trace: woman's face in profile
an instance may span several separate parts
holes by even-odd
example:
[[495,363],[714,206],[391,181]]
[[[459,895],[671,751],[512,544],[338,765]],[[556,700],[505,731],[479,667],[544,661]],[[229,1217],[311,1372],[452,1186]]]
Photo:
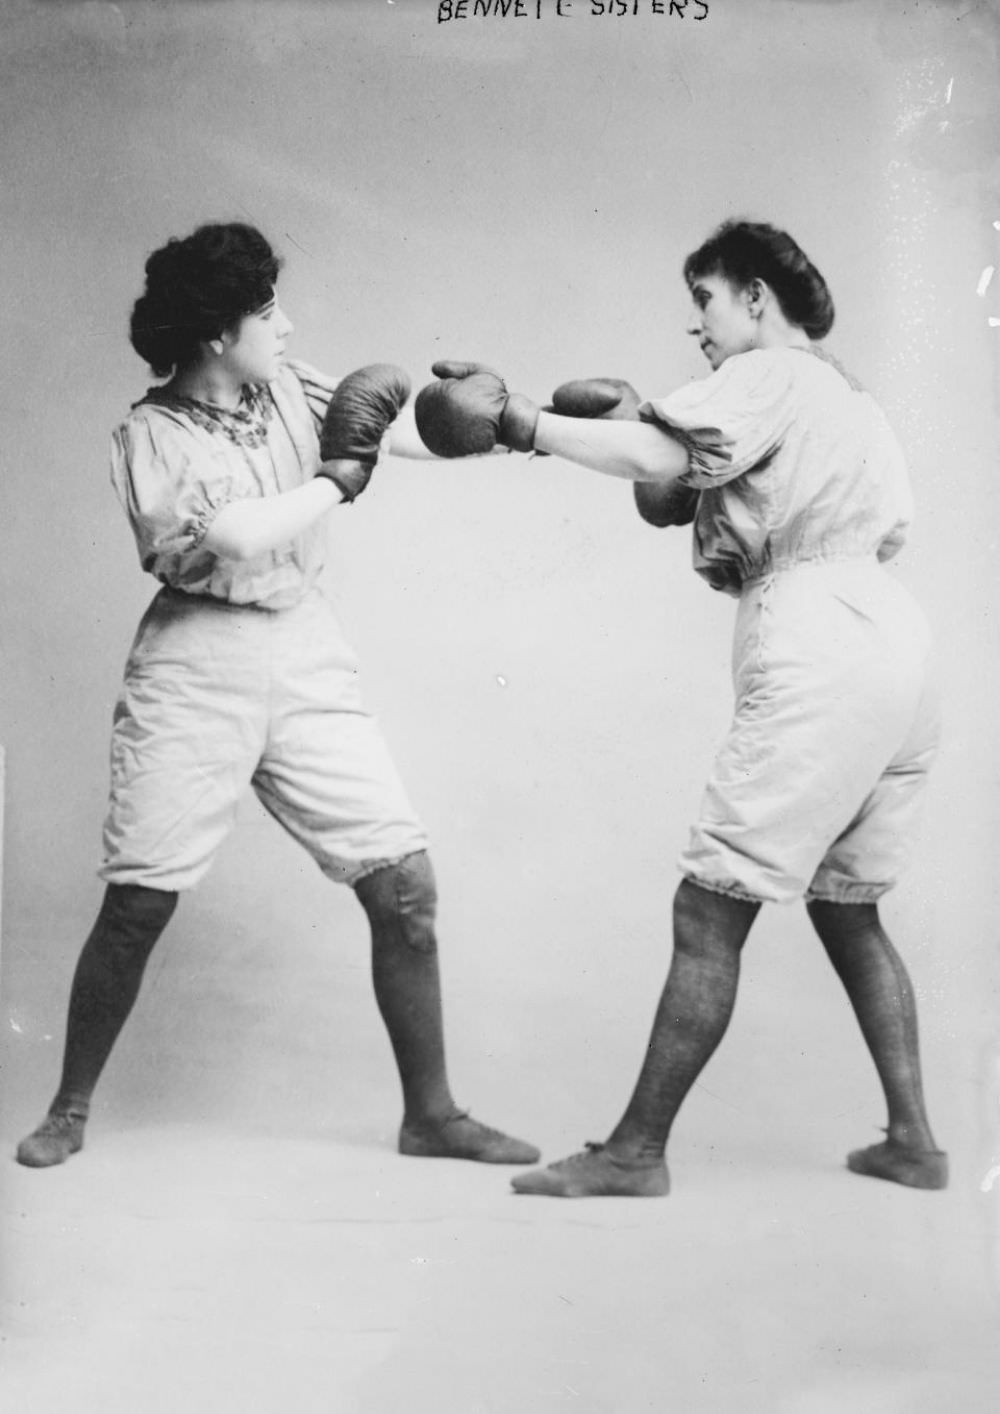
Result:
[[698,338],[699,346],[713,369],[717,369],[728,357],[755,347],[756,323],[749,311],[748,292],[735,288],[722,274],[696,276],[689,285],[692,301],[692,310],[687,326],[687,332]]
[[294,328],[281,307],[276,292],[272,300],[257,310],[243,317],[226,342],[226,357],[237,380],[242,383],[264,383],[273,380],[277,375],[282,363],[286,340]]

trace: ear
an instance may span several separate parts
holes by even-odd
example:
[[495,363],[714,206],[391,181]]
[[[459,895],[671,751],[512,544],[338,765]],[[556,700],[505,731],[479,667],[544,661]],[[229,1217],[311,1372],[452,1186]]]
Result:
[[209,340],[209,347],[216,356],[220,356],[223,354],[225,346],[224,339],[220,337],[221,338]]
[[755,277],[748,284],[745,291],[748,311],[753,319],[759,319],[766,305],[770,292],[769,287],[761,280]]

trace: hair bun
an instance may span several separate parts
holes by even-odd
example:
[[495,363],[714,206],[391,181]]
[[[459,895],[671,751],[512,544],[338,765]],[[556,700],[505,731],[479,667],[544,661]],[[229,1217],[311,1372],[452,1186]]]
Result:
[[206,224],[185,238],[173,237],[149,255],[145,263],[145,291],[136,302],[131,315],[130,336],[133,347],[160,378],[198,357],[199,345],[236,326],[240,319],[271,300],[281,263],[262,234],[246,223]]
[[789,234],[771,225],[740,220],[729,220],[722,223],[708,240],[685,260],[684,275],[689,284],[696,276],[720,273],[739,288],[745,288],[754,279],[761,279],[772,289],[787,320],[802,329],[813,339],[822,339],[831,329],[835,316],[834,301],[824,278]]

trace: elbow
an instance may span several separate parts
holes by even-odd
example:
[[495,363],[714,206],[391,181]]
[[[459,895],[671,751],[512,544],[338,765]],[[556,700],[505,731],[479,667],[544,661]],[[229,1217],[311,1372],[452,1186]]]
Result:
[[257,542],[259,538],[244,529],[237,529],[212,525],[202,541],[202,547],[218,558],[233,562],[240,563],[254,559],[262,552],[263,546]]
[[661,497],[684,491],[677,483],[690,469],[690,457],[687,447],[667,430],[647,423],[650,434],[634,448],[633,465],[631,476],[636,485],[646,483],[650,491]]
[[267,542],[263,536],[244,533],[239,535],[232,537],[230,547],[225,557],[238,563],[242,563],[257,559],[269,548]]
[[256,558],[261,554],[261,549],[250,541],[244,538],[237,538],[228,544],[226,549],[221,552],[222,558],[238,563],[246,562]]

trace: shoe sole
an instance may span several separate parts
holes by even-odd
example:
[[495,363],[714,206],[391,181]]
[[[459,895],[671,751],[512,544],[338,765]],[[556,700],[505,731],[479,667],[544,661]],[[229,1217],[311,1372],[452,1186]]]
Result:
[[81,1144],[73,1147],[59,1157],[48,1158],[34,1157],[29,1154],[23,1154],[19,1148],[15,1155],[16,1162],[22,1166],[37,1169],[59,1166],[83,1148]]
[[402,1155],[410,1157],[447,1158],[500,1165],[525,1166],[536,1163],[541,1156],[539,1151],[525,1150],[516,1155],[503,1153],[491,1154],[487,1151],[481,1152],[464,1152],[460,1150],[446,1148],[419,1140],[401,1138],[398,1145],[398,1152]]
[[634,1176],[637,1181],[630,1182],[624,1177],[616,1184],[606,1183],[596,1186],[588,1186],[579,1184],[526,1186],[516,1179],[512,1180],[513,1191],[520,1196],[539,1196],[574,1199],[592,1197],[626,1197],[649,1198],[668,1196],[670,1189],[669,1171],[657,1170],[644,1179]]
[[875,1178],[926,1191],[939,1191],[947,1187],[949,1179],[947,1160],[944,1156],[928,1156],[921,1167],[921,1161],[901,1155],[887,1154],[877,1146],[875,1150],[864,1149],[851,1152],[847,1157],[846,1166],[854,1174]]

